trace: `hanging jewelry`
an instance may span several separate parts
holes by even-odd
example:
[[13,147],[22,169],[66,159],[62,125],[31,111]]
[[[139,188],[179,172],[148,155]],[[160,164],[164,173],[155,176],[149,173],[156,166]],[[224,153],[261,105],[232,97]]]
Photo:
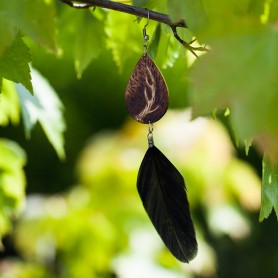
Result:
[[[144,53],[141,57],[136,65],[134,70],[130,78],[126,89],[125,100],[128,111],[131,116],[136,120],[141,123],[153,123],[159,120],[166,112],[168,108],[168,89],[164,79],[160,71],[151,58],[147,52],[148,44],[149,37],[146,32],[147,22],[143,29],[143,41]],[[149,16],[148,19],[149,22]]]
[[191,218],[184,180],[182,176],[176,168],[154,144],[153,133],[153,123],[159,120],[166,112],[168,108],[168,90],[164,79],[161,73],[147,52],[149,36],[145,33],[149,20],[149,10],[148,13],[148,20],[143,29],[144,42],[143,40],[144,53],[139,60],[128,82],[126,90],[125,99],[126,104],[129,114],[137,121],[141,123],[148,124],[148,149],[144,157],[140,167],[137,179],[137,188],[144,207],[150,219],[161,238],[172,254],[179,260],[183,262],[188,262],[196,256],[198,248],[193,223]]

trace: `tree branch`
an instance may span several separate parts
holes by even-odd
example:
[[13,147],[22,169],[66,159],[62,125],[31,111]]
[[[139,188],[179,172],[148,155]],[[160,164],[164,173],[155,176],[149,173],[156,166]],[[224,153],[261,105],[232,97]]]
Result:
[[195,56],[198,57],[195,51],[207,51],[207,47],[194,47],[191,45],[195,40],[190,42],[186,42],[178,35],[177,31],[177,27],[186,28],[188,27],[183,19],[175,23],[171,21],[168,15],[162,13],[151,11],[150,10],[125,4],[117,2],[106,0],[77,0],[79,1],[71,0],[60,0],[63,2],[73,8],[82,9],[92,7],[100,7],[113,10],[130,14],[140,17],[148,18],[155,21],[166,24],[171,28],[176,39]]
[[173,26],[186,28],[187,27],[184,21],[184,20],[174,23],[171,21],[168,15],[152,11],[142,8],[120,3],[107,0],[82,0],[78,1],[70,0],[60,0],[63,2],[74,8],[83,8],[96,7],[100,7],[113,10],[122,12],[135,15],[139,17],[141,17],[148,18],[148,14],[149,12],[149,17],[152,20],[160,22],[166,24],[171,27]]

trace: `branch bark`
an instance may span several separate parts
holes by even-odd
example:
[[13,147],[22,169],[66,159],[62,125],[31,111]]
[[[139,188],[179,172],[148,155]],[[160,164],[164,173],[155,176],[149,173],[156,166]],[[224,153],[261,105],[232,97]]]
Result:
[[113,10],[130,14],[140,17],[148,18],[155,21],[166,24],[171,28],[176,39],[195,56],[198,57],[195,51],[205,51],[209,50],[205,47],[195,47],[191,45],[195,40],[193,40],[190,42],[186,42],[179,36],[177,31],[177,27],[186,28],[188,27],[183,19],[177,22],[172,22],[168,15],[161,13],[142,8],[129,5],[117,2],[106,0],[77,0],[79,1],[71,0],[60,0],[63,2],[73,8],[82,9],[92,7],[100,7]]
[[115,2],[107,0],[82,0],[78,1],[70,0],[60,0],[63,2],[68,5],[72,7],[81,9],[83,8],[96,7],[100,7],[113,10],[130,14],[135,15],[138,17],[141,17],[148,18],[148,12],[149,14],[149,19],[160,22],[166,24],[171,27],[173,26],[178,27],[187,28],[186,24],[184,20],[180,20],[179,22],[173,23],[170,19],[168,15],[161,13],[152,11],[142,8],[129,5],[117,2]]

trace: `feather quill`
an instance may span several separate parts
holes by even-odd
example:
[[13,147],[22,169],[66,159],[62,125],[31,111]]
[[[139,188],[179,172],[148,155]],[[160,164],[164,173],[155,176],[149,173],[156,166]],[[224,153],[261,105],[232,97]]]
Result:
[[188,262],[196,256],[198,248],[193,223],[191,219],[188,200],[187,199],[186,189],[183,177],[175,167],[158,148],[154,146],[150,146],[145,155],[140,167],[137,182],[137,188],[144,207],[148,215],[154,226],[164,243],[173,255],[179,260],[183,262]]

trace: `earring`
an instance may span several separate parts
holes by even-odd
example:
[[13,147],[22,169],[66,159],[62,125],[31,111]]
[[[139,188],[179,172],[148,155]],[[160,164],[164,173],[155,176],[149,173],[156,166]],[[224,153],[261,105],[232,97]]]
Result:
[[137,188],[144,207],[150,219],[165,245],[176,258],[183,262],[188,262],[196,256],[198,248],[193,223],[191,217],[184,179],[176,168],[154,144],[153,135],[153,123],[161,119],[168,109],[168,89],[164,79],[160,71],[152,59],[147,52],[149,37],[146,32],[146,28],[149,22],[149,17],[150,13],[148,10],[148,20],[143,29],[143,42],[144,52],[136,65],[134,70],[128,82],[125,95],[125,100],[128,112],[137,121],[144,124],[148,124],[148,149],[144,157],[140,167],[137,179]]

